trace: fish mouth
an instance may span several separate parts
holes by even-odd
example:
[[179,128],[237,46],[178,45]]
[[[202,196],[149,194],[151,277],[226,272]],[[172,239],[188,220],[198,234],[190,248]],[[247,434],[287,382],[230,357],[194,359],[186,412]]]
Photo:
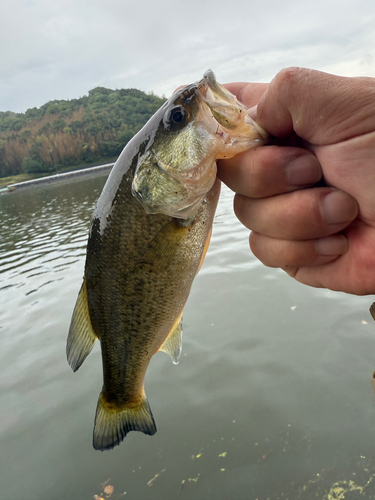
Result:
[[247,107],[237,99],[237,97],[230,92],[216,80],[215,74],[211,69],[205,72],[201,81],[197,83],[198,93],[203,102],[209,109],[211,113],[211,117],[207,121],[210,126],[210,132],[222,137],[224,143],[233,146],[233,140],[231,139],[234,133],[238,136],[244,136],[242,141],[237,139],[238,143],[242,142],[242,148],[246,142],[247,147],[266,144],[269,140],[269,134],[247,115]]
[[[197,83],[198,90],[202,98],[207,101],[211,100],[223,100],[232,103],[238,102],[235,96],[228,91],[223,86],[219,84],[213,71],[210,69],[205,72],[201,81]],[[208,95],[210,90],[214,95]]]

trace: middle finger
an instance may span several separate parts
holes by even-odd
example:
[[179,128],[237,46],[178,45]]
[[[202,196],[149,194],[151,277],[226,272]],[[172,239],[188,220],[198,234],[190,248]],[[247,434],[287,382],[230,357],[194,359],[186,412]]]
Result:
[[288,240],[301,240],[325,237],[336,233],[344,229],[354,220],[358,213],[358,205],[355,199],[345,192],[328,187],[316,187],[296,191],[262,199],[249,198],[242,195],[236,195],[234,201],[234,209],[237,217],[247,228],[267,236]]

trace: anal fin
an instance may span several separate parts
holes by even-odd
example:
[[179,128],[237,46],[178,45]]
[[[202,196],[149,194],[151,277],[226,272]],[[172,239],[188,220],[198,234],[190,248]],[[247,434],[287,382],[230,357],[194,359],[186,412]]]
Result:
[[68,336],[66,350],[68,363],[75,372],[78,369],[92,349],[97,337],[92,327],[89,313],[88,304],[86,282],[84,280],[78,296],[76,304],[73,313]]
[[183,311],[181,313],[175,322],[169,334],[159,350],[169,354],[174,364],[178,364],[181,351],[182,347],[182,317]]

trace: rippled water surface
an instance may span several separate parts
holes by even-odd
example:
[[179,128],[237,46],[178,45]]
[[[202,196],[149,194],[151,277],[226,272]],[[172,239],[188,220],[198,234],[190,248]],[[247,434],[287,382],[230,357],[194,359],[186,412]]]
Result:
[[145,500],[149,499],[240,500],[375,498],[375,406],[371,378],[375,365],[375,324],[367,311],[374,297],[355,297],[301,286],[280,271],[263,267],[249,252],[247,232],[232,215],[232,193],[224,189],[217,213],[210,249],[185,309],[183,353],[178,367],[163,353],[155,355],[147,373],[146,390],[159,431],[152,438],[132,431],[121,446],[110,452],[95,452],[91,445],[94,414],[102,382],[100,349],[97,345],[78,372],[74,374],[65,360],[65,344],[70,318],[82,279],[89,218],[106,178],[102,176],[0,195],[0,496],[6,500],[37,499],[91,499],[96,495],[106,498],[104,486],[114,486],[110,499]]

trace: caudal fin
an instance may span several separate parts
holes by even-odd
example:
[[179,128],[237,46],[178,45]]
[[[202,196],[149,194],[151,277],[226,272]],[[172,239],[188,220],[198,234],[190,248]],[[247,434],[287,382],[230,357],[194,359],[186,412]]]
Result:
[[130,408],[118,408],[107,403],[102,392],[101,392],[98,402],[94,426],[93,441],[93,445],[96,450],[109,450],[120,444],[127,434],[129,432],[133,430],[142,432],[149,435],[155,434],[157,430],[151,410],[148,402],[146,396],[138,406],[134,406]]

